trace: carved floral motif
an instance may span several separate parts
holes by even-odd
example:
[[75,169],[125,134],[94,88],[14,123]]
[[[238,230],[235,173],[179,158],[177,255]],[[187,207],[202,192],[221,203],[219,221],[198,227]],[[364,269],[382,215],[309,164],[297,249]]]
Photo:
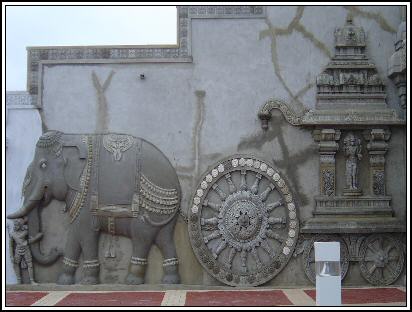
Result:
[[189,232],[192,246],[199,261],[209,273],[219,280],[229,285],[259,285],[269,280],[279,273],[286,264],[293,253],[294,247],[298,238],[299,226],[294,199],[285,181],[278,172],[267,163],[256,158],[238,157],[232,157],[222,161],[214,168],[205,174],[194,195],[189,213]]
[[122,153],[128,150],[133,144],[133,137],[127,135],[109,134],[110,135],[105,135],[103,138],[103,145],[107,151],[108,151],[113,154],[113,157],[115,161],[120,161],[122,156]]

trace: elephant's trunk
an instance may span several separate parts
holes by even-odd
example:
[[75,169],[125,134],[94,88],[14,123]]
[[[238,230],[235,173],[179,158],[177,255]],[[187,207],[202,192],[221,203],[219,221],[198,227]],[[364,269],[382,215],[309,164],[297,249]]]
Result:
[[[56,248],[54,248],[47,254],[43,254],[40,249],[40,241],[36,241],[31,244],[30,247],[32,254],[33,258],[40,264],[45,265],[51,264],[57,261],[59,257],[64,253]],[[39,209],[35,207],[30,213],[28,219],[29,236],[34,237],[41,232],[41,227],[39,215]]]

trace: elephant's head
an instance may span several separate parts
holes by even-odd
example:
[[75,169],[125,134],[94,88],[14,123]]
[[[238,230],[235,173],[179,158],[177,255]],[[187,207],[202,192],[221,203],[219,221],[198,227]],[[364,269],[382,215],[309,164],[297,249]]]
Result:
[[63,145],[61,141],[62,133],[57,131],[50,131],[41,136],[36,145],[36,149],[34,158],[27,170],[26,176],[23,185],[23,189],[22,193],[24,197],[23,206],[16,212],[8,216],[9,219],[21,218],[29,214],[31,210],[38,205],[45,206],[54,198],[58,200],[64,200],[68,191],[68,186],[65,180],[64,171],[67,161],[64,159],[62,151]]

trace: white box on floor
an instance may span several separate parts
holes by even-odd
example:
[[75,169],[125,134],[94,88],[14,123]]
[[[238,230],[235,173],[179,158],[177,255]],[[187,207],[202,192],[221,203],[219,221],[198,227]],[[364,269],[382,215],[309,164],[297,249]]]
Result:
[[340,242],[314,242],[315,255],[316,275],[316,304],[319,306],[341,306],[341,281],[340,258]]

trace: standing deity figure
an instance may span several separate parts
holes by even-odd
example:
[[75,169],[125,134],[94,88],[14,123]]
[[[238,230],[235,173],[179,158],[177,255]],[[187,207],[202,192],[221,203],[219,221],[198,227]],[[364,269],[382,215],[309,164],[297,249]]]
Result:
[[358,161],[362,159],[361,148],[361,143],[360,139],[355,136],[351,131],[344,139],[344,149],[346,160],[346,170],[345,174],[346,180],[346,186],[345,190],[351,193],[360,193],[361,191],[359,186],[358,177]]
[[17,280],[18,284],[22,284],[22,270],[27,269],[29,274],[30,283],[35,285],[33,269],[32,257],[29,245],[37,241],[42,237],[42,233],[38,233],[35,237],[29,237],[28,231],[27,218],[21,218],[14,220],[13,229],[11,233],[8,225],[10,241],[9,244],[11,261],[13,265]]

